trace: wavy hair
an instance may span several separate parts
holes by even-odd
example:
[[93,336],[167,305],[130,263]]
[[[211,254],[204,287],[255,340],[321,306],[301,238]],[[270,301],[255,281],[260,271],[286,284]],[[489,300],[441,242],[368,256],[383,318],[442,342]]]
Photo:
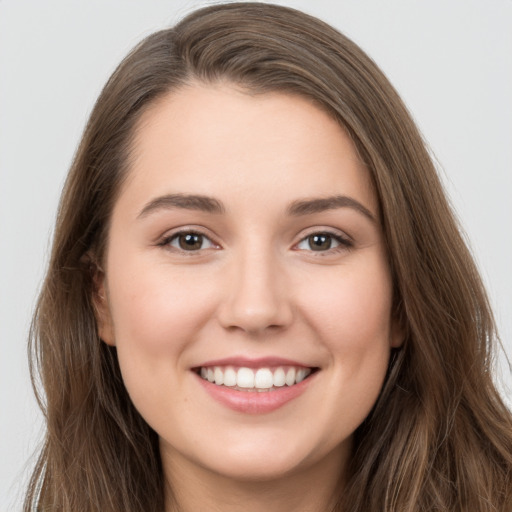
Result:
[[138,118],[155,100],[191,82],[214,83],[220,80],[235,83],[254,95],[275,91],[307,97],[335,118],[349,134],[371,175],[378,199],[394,287],[394,309],[407,335],[403,346],[393,352],[383,391],[369,416],[356,431],[348,482],[340,492],[337,509],[346,512],[420,512],[435,511],[510,512],[512,508],[512,418],[495,388],[491,371],[497,336],[487,296],[421,136],[400,98],[378,67],[356,44],[320,20],[290,8],[258,3],[234,3],[198,9],[171,28],[150,35],[125,58],[107,82],[93,110],[74,159],[60,202],[49,266],[31,328],[31,368],[36,394],[39,380],[44,390],[38,396],[47,424],[45,442],[29,486],[24,511],[163,512],[165,487],[156,434],[136,411],[124,387],[115,350],[98,339],[93,300],[94,259],[101,261],[108,233],[110,215],[130,163],[130,150]]

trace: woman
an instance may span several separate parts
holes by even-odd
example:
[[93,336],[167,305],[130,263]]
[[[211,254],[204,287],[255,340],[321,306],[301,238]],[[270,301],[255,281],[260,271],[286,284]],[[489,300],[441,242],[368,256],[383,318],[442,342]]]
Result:
[[50,265],[37,310],[31,337],[46,396],[47,438],[26,499],[26,510],[289,510],[396,511],[440,510],[505,511],[512,507],[512,419],[495,389],[489,369],[495,335],[492,315],[477,271],[461,237],[421,137],[398,96],[374,63],[353,43],[324,23],[294,10],[265,4],[228,4],[195,11],[175,27],[148,37],[122,62],[102,92],[89,121],[63,193]]

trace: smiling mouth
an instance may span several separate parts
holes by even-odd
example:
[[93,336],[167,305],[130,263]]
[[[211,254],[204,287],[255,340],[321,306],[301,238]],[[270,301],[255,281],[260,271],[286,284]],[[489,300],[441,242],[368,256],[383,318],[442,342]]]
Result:
[[194,370],[202,379],[218,386],[246,392],[269,392],[296,385],[308,378],[319,369],[299,366],[284,366],[255,368],[226,366],[203,366]]

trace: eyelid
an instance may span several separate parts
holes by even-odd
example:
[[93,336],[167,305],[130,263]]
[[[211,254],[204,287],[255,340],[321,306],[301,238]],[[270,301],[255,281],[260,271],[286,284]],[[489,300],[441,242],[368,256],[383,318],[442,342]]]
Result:
[[[354,239],[341,230],[319,226],[315,226],[302,233],[300,239],[292,246],[296,250],[302,250],[306,252],[316,253],[316,255],[325,255],[342,250],[350,250],[354,245]],[[329,236],[338,242],[339,245],[324,251],[318,251],[302,249],[297,248],[299,244],[303,242],[309,237],[316,234],[320,235],[320,234]]]
[[332,236],[341,238],[349,242],[354,243],[354,239],[348,234],[344,231],[340,229],[332,227],[319,225],[304,229],[299,236],[299,241],[301,241],[309,236],[316,234],[327,234]]
[[[308,229],[300,234],[300,239],[293,245],[292,249],[297,250],[302,250],[320,255],[335,252],[338,250],[347,250],[352,248],[354,244],[353,238],[346,233],[336,228],[319,226],[315,226]],[[172,247],[173,251],[184,253],[191,255],[197,254],[211,248],[218,249],[222,248],[220,244],[215,240],[216,237],[211,235],[209,230],[201,226],[193,225],[181,226],[167,231],[157,239],[156,245],[163,247],[170,247],[170,242],[180,235],[187,234],[197,234],[207,239],[213,247],[191,251],[182,250],[176,247]],[[309,237],[316,234],[321,234],[330,236],[340,244],[338,246],[324,251],[307,251],[303,249],[297,249],[298,245]]]
[[[192,226],[181,226],[165,232],[163,235],[158,238],[156,245],[163,247],[176,252],[185,253],[188,255],[194,255],[209,249],[219,249],[221,248],[220,244],[215,241],[215,237],[211,235],[207,229],[199,226]],[[193,234],[199,235],[206,239],[211,243],[212,247],[210,247],[203,249],[187,251],[170,245],[170,242],[180,236],[180,235]]]

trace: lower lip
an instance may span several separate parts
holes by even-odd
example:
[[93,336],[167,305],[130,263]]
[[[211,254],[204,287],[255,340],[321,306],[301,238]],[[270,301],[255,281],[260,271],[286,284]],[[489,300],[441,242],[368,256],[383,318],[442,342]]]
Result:
[[278,409],[304,393],[318,372],[315,373],[299,383],[292,386],[286,386],[270,391],[256,392],[258,391],[241,391],[222,386],[216,385],[202,378],[196,374],[197,378],[202,386],[213,399],[225,406],[235,411],[247,414],[262,414],[269,413]]

